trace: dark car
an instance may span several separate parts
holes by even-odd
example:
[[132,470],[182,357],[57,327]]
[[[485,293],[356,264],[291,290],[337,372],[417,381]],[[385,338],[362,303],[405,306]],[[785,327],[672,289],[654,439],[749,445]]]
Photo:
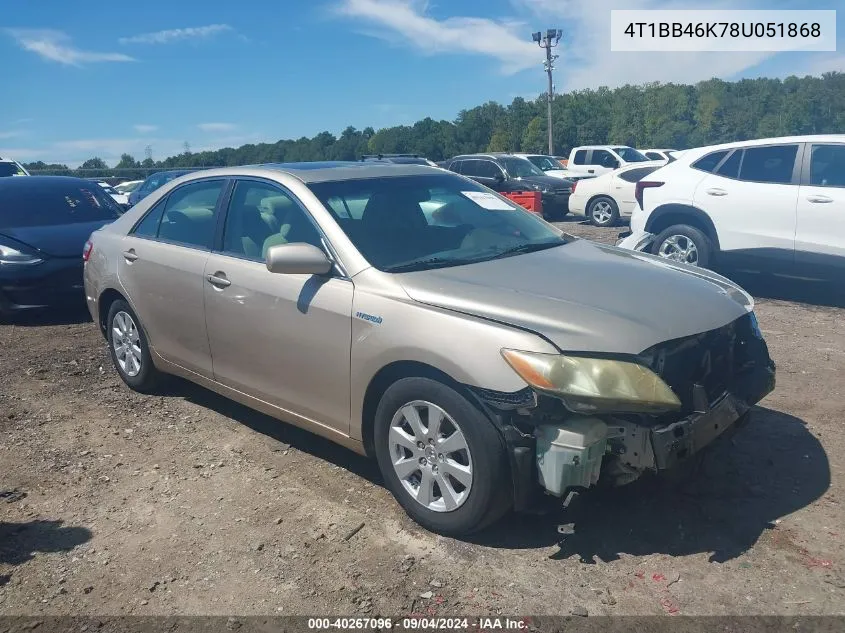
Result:
[[569,212],[568,202],[571,192],[572,180],[548,176],[526,158],[509,154],[473,154],[454,157],[445,163],[445,168],[468,177],[496,191],[502,192],[525,191],[538,191],[542,194],[543,217],[548,220],[560,220]]
[[157,189],[168,182],[183,175],[195,170],[182,169],[184,170],[173,170],[157,172],[152,174],[146,178],[142,184],[129,194],[129,207],[134,206],[138,202]]
[[97,184],[80,178],[53,176],[33,176],[25,178],[0,178],[0,318],[24,309],[63,304],[69,301],[83,302],[83,253],[86,242],[92,232],[120,217],[121,209]]

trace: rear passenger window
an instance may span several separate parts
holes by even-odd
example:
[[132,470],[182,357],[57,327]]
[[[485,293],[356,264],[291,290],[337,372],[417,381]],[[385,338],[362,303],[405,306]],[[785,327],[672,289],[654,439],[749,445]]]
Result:
[[788,184],[792,182],[793,170],[798,149],[798,145],[778,145],[774,146],[754,147],[745,148],[740,173],[740,180],[762,183],[783,184]]
[[845,187],[845,145],[813,145],[811,154],[810,171],[810,185],[819,186]]
[[224,179],[214,181],[202,181],[184,185],[171,192],[166,201],[158,235],[159,239],[180,244],[206,249],[211,248],[215,225],[214,210],[225,183]]
[[164,202],[160,202],[149,211],[144,217],[135,227],[132,233],[134,235],[153,239],[157,237],[160,222],[165,205]]
[[735,150],[725,162],[718,168],[717,173],[722,176],[735,179],[739,177],[739,171],[742,160],[743,150]]
[[695,168],[707,172],[712,172],[721,161],[728,153],[729,150],[724,150],[711,153],[700,159],[691,166]]
[[587,156],[587,150],[579,150],[575,152],[574,160],[574,164],[579,165],[586,164]]

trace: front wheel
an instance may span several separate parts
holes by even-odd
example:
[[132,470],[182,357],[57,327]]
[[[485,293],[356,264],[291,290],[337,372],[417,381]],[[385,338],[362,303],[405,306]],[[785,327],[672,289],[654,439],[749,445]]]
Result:
[[411,518],[427,529],[444,535],[457,536],[477,531],[500,518],[511,506],[508,460],[503,440],[489,419],[462,395],[447,385],[430,379],[414,377],[402,379],[391,385],[383,395],[376,412],[374,435],[376,457],[387,486]]
[[700,230],[692,226],[679,224],[671,226],[660,233],[653,242],[652,253],[659,256],[673,261],[677,261],[696,266],[705,267],[709,265],[713,253],[713,249],[710,239]]

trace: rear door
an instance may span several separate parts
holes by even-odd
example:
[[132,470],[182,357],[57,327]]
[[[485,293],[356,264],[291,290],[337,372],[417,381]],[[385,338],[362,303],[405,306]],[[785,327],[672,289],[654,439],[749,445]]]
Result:
[[505,178],[504,174],[500,167],[494,162],[488,159],[465,159],[462,164],[461,171],[462,174],[490,188],[498,191],[507,189],[504,186]]
[[798,196],[797,225],[795,240],[795,257],[799,273],[814,277],[825,277],[845,279],[845,143],[815,143],[808,146],[805,156]]
[[747,266],[757,269],[761,267],[773,272],[790,272],[794,265],[794,254],[799,176],[803,144],[794,143],[757,146],[735,149],[721,160],[714,170],[699,182],[694,194],[694,205],[706,213],[714,223],[719,240],[720,258],[726,262],[740,267]]
[[124,240],[122,255],[118,263],[118,275],[154,349],[164,359],[208,378],[212,378],[212,366],[204,313],[205,266],[213,240],[217,218],[217,209],[227,184],[226,179],[210,179],[187,183],[175,189],[151,209]]

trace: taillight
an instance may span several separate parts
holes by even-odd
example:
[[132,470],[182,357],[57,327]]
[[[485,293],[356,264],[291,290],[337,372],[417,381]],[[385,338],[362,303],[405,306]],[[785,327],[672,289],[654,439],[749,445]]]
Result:
[[644,208],[643,199],[643,194],[645,189],[650,188],[661,187],[665,182],[651,181],[645,181],[641,180],[636,183],[635,190],[635,198],[641,210]]
[[570,192],[573,193],[575,192],[578,181],[573,181],[570,190]]
[[90,238],[85,244],[82,255],[84,263],[89,260],[91,252],[93,248],[93,243]]

